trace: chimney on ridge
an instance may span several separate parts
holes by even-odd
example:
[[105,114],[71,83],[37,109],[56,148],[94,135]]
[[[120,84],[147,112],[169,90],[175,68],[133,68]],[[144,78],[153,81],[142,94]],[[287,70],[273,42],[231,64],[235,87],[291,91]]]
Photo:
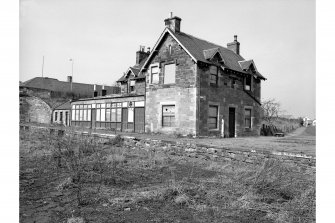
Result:
[[94,92],[93,97],[97,97],[98,95],[97,87],[95,83],[94,86]]
[[136,52],[136,65],[138,65],[149,56],[150,52],[151,51],[145,52],[145,46],[140,46],[140,50]]
[[101,96],[105,96],[107,93],[107,89],[106,91],[104,84],[102,87],[102,92]]
[[173,16],[173,14],[174,13],[170,12],[170,18],[168,18],[164,20],[165,24],[165,26],[169,28],[174,32],[180,32],[180,28],[181,18],[177,17],[178,16]]
[[228,49],[233,51],[237,54],[239,55],[240,53],[240,44],[237,40],[237,35],[234,35],[234,42],[228,43],[227,46]]
[[72,81],[72,76],[67,76],[67,82],[71,83]]

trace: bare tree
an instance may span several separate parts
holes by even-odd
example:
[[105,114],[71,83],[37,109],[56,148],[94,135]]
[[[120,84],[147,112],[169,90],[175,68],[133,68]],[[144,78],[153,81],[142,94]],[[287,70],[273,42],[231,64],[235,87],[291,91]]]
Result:
[[273,98],[274,99],[270,99],[264,100],[262,101],[263,119],[264,120],[270,125],[272,124],[274,120],[278,118],[281,112],[282,112],[280,107],[281,107],[280,103]]

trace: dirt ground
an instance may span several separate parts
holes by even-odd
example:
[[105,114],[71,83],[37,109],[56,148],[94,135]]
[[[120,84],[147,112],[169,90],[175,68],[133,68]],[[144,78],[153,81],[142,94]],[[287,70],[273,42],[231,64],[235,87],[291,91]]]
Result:
[[235,138],[219,139],[194,139],[199,143],[209,144],[222,147],[233,149],[241,149],[261,151],[265,150],[270,151],[285,152],[296,153],[300,153],[313,156],[315,157],[316,147],[316,141],[315,126],[310,126],[308,127],[302,127],[297,129],[291,133],[283,137],[272,137],[267,136],[253,137]]
[[[201,160],[185,156],[177,156],[167,151],[162,151],[157,148],[138,149],[125,147],[121,142],[111,141],[96,143],[89,140],[84,142],[79,139],[51,137],[48,133],[44,133],[29,131],[20,131],[20,222],[70,222],[76,218],[85,222],[225,222],[315,222],[315,171],[304,167],[282,164],[276,161],[270,161],[258,166],[219,161]],[[282,138],[262,139],[265,147],[266,140],[270,140],[272,144],[281,145],[303,144],[304,137],[310,141],[310,130],[301,129],[293,135]],[[246,142],[251,139],[229,139],[231,145],[236,146],[235,142]],[[285,142],[291,140],[295,143]],[[91,151],[91,147],[97,149]]]

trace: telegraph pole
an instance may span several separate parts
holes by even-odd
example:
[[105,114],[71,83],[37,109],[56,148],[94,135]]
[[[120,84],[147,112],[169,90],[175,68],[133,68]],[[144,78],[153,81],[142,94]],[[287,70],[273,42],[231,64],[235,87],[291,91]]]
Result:
[[42,76],[43,78],[44,66],[44,57],[43,55],[42,64]]

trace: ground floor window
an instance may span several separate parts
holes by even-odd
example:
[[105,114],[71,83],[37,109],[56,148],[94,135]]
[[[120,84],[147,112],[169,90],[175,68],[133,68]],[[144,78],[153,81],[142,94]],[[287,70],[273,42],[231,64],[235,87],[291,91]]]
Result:
[[134,122],[134,108],[129,107],[128,110],[128,122],[130,122],[130,123]]
[[245,128],[251,128],[251,109],[245,109]]
[[209,107],[208,114],[208,129],[218,129],[218,106],[214,105],[210,105]]
[[91,105],[72,105],[72,121],[91,121]]
[[162,126],[165,127],[175,127],[175,105],[163,105],[162,108]]

